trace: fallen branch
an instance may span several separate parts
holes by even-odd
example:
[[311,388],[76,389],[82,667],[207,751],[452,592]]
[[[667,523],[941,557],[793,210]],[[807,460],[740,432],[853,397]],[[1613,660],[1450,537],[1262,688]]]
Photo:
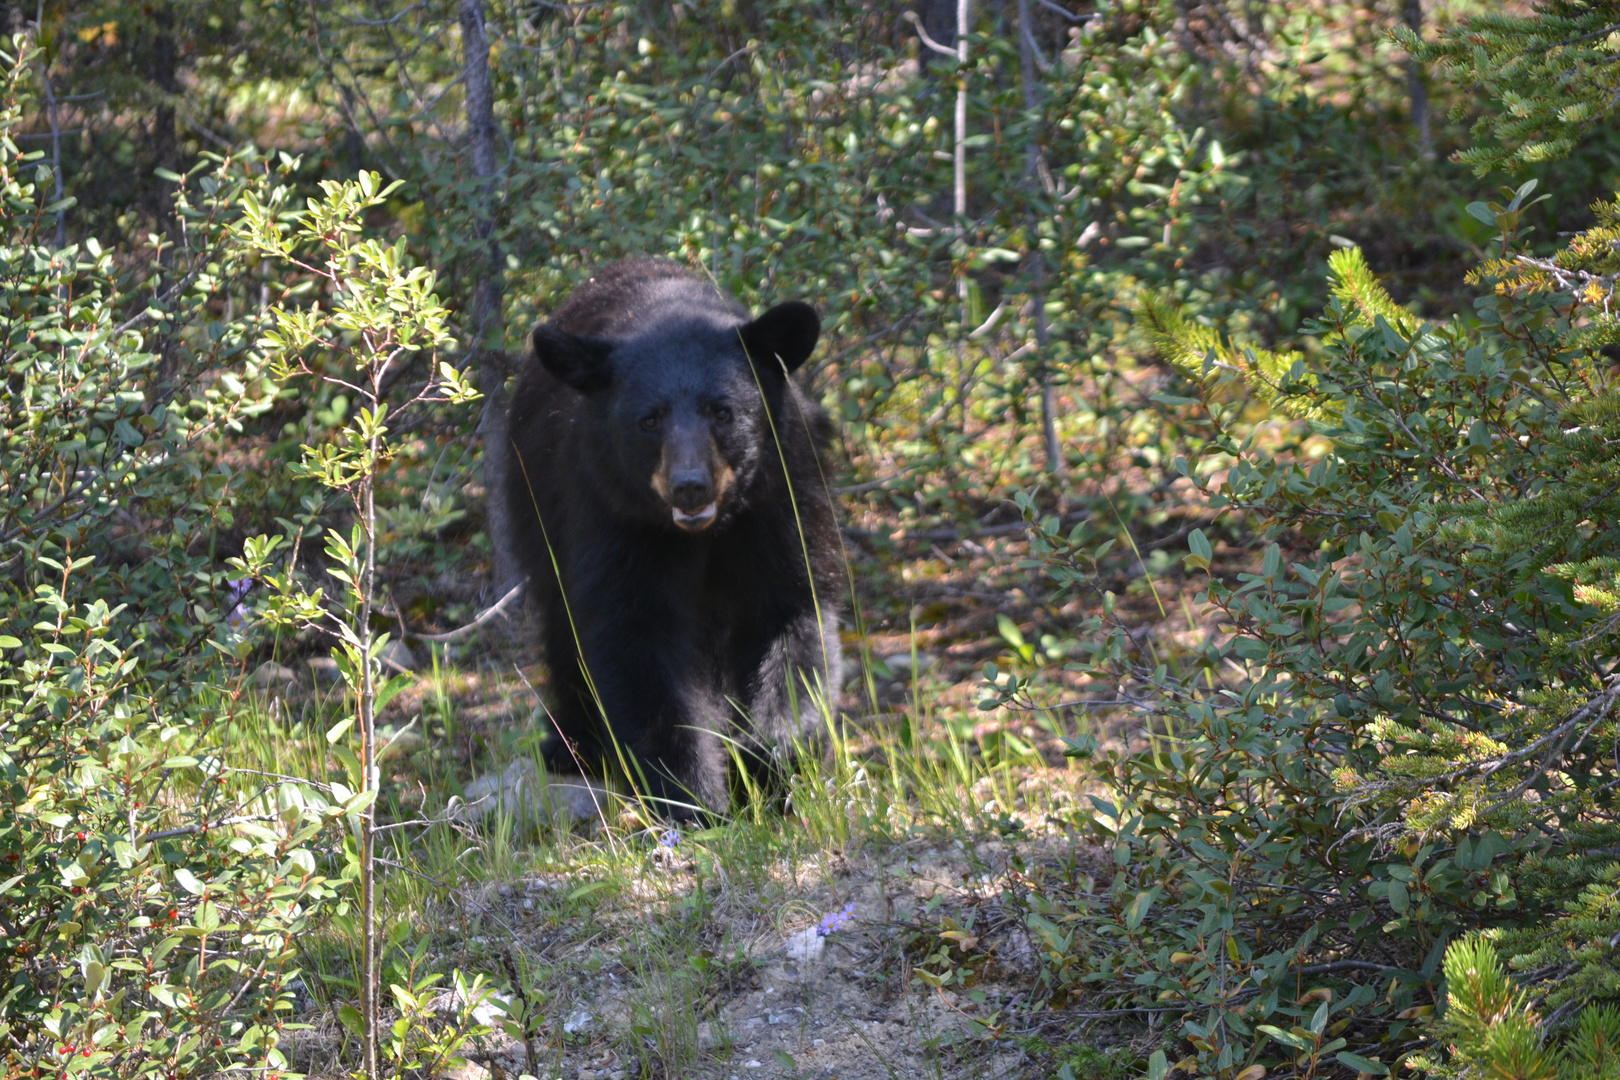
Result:
[[[988,537],[1008,536],[1026,532],[1031,527],[1025,520],[998,525],[982,526],[976,529],[945,528],[913,531],[898,530],[893,532],[865,529],[852,526],[842,526],[842,533],[851,540],[870,540],[883,538],[898,542],[950,542]],[[1089,509],[1062,515],[1059,527],[1070,526],[1091,516]]]
[[496,617],[504,615],[505,606],[521,593],[524,586],[520,583],[507,592],[500,600],[480,614],[470,623],[458,629],[440,634],[413,634],[418,640],[428,642],[449,642],[468,635]]

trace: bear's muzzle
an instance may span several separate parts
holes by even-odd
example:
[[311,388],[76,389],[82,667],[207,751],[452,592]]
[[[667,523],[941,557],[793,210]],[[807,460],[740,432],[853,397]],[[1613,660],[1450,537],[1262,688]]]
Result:
[[685,531],[698,532],[710,527],[718,516],[719,505],[734,477],[733,471],[722,455],[707,427],[694,424],[673,426],[667,432],[658,469],[652,480],[652,487],[670,508],[673,522]]

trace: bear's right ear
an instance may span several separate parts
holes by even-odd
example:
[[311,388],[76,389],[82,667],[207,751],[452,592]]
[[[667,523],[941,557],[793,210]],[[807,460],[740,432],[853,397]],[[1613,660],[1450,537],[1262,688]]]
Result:
[[532,340],[536,357],[550,374],[582,393],[589,394],[606,388],[611,383],[611,367],[609,361],[611,346],[608,342],[576,336],[546,324],[535,327]]

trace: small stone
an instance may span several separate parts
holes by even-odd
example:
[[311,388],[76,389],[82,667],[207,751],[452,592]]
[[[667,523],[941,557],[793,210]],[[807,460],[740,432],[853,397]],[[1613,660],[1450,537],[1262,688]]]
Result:
[[787,938],[785,945],[786,953],[789,959],[803,963],[815,962],[823,955],[826,941],[815,926],[811,926]]
[[408,673],[416,670],[417,662],[411,650],[401,641],[391,640],[383,649],[379,655],[379,659],[385,668],[397,673]]
[[894,672],[897,678],[909,677],[912,672],[914,660],[916,672],[920,674],[929,670],[937,663],[938,657],[931,653],[919,652],[914,655],[908,651],[882,658],[884,663]]
[[323,685],[334,685],[343,683],[343,676],[336,660],[330,657],[313,657],[308,660],[308,666],[316,683]]
[[[497,1028],[509,1015],[515,999],[512,994],[496,991],[472,1008],[471,1017],[473,1023],[487,1027]],[[448,1016],[458,1016],[466,1008],[467,998],[458,989],[439,995],[434,1002],[435,1011]]]
[[461,805],[455,811],[457,816],[478,821],[499,808],[515,816],[526,816],[539,821],[556,821],[563,823],[593,820],[617,808],[622,801],[612,790],[594,779],[572,776],[553,776],[536,768],[532,760],[523,758],[513,762],[504,772],[487,774],[467,785]]
[[443,1075],[449,1080],[488,1080],[491,1075],[490,1070],[483,1065],[471,1061],[461,1066],[447,1070]]
[[583,1009],[578,1009],[568,1016],[563,1025],[564,1032],[568,1034],[577,1034],[586,1030],[593,1022],[595,1018],[587,1011]]
[[755,1069],[764,1067],[759,1060],[750,1060],[745,1063],[745,1068]]
[[260,689],[271,690],[280,690],[295,684],[297,679],[295,671],[274,662],[266,662],[258,667],[254,673],[254,682]]
[[698,1023],[696,1031],[696,1042],[699,1049],[707,1050],[715,1048],[719,1043],[711,1024],[707,1022]]

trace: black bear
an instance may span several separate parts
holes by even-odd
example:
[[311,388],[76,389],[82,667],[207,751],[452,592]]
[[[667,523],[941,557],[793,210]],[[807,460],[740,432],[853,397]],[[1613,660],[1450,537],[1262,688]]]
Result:
[[842,552],[834,509],[818,459],[830,422],[789,377],[810,356],[819,336],[820,318],[806,303],[784,302],[754,319],[739,302],[674,263],[639,259],[603,266],[533,333],[533,356],[524,366],[512,399],[509,503],[532,592],[542,616],[542,643],[553,686],[553,735],[543,751],[553,772],[622,773],[677,819],[729,807],[732,751],[761,774],[779,771],[796,740],[814,738],[824,703],[837,701],[842,664],[838,626]]

